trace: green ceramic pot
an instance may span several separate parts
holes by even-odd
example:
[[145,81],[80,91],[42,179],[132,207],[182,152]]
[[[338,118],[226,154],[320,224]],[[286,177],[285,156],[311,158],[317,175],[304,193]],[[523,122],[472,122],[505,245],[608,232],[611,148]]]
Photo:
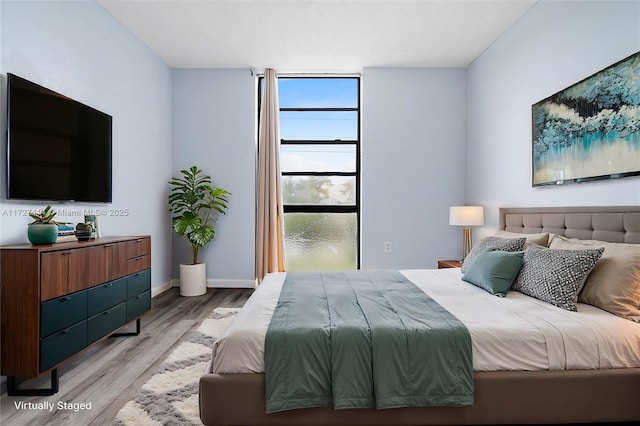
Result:
[[28,224],[28,238],[31,243],[35,245],[44,244],[53,244],[56,242],[58,234],[58,229],[57,225],[53,224]]

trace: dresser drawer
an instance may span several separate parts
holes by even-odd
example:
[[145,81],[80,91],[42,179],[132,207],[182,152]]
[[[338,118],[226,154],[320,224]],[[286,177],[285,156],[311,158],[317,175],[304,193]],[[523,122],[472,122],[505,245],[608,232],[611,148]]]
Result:
[[126,312],[126,303],[121,303],[121,304],[100,313],[88,319],[87,344],[89,345],[116,330],[125,324]]
[[145,255],[149,255],[151,252],[151,242],[150,238],[140,238],[133,241],[127,241],[127,249],[126,251],[127,255],[127,259],[129,259]]
[[142,271],[126,277],[127,281],[127,299],[131,298],[144,292],[150,290],[151,286],[151,269],[147,269]]
[[102,284],[87,290],[88,296],[88,315],[89,317],[125,301],[127,294],[127,278],[122,278],[117,280]]
[[86,320],[87,316],[87,291],[81,291],[47,301],[40,304],[41,313],[40,318],[40,337],[45,337],[51,334],[64,329],[82,320]]
[[87,321],[85,320],[69,328],[58,332],[48,337],[41,340],[40,345],[40,372],[44,371],[54,366],[67,358],[83,349],[87,346]]
[[127,275],[128,275],[147,269],[151,267],[151,255],[144,255],[127,260]]
[[131,298],[132,299],[127,300],[126,317],[126,321],[128,322],[136,318],[141,315],[145,312],[151,309],[151,294],[150,290]]

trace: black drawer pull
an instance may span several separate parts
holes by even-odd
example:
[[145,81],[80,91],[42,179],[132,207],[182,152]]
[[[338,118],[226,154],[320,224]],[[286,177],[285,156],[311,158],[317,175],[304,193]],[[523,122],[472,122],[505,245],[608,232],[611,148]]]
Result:
[[69,333],[70,329],[69,327],[68,329],[63,330],[57,334],[62,335]]
[[113,286],[113,283],[108,283],[103,286],[105,287],[109,287]]
[[116,245],[113,243],[110,244],[106,244],[102,247],[108,248],[106,247],[112,247]]
[[141,294],[137,296],[136,295],[136,299],[140,299],[144,296]]
[[73,298],[69,296],[65,296],[61,298],[61,301],[68,301],[72,299]]
[[109,315],[111,312],[111,310],[108,310],[104,312],[103,311],[103,315]]

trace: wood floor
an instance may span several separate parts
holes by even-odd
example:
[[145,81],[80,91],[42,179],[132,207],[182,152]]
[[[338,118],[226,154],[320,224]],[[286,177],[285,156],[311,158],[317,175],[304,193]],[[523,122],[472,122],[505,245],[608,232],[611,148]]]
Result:
[[[152,299],[152,309],[141,317],[142,328],[140,336],[110,338],[95,345],[58,367],[60,390],[56,395],[45,397],[10,397],[5,394],[0,398],[0,424],[16,426],[29,425],[48,426],[111,425],[117,413],[149,378],[183,336],[201,321],[216,307],[241,307],[252,293],[253,289],[209,289],[206,295],[194,297],[179,297],[179,288],[173,288]],[[91,410],[72,410],[20,409],[15,406],[23,402],[35,404],[47,402],[57,407],[59,402],[71,404],[91,403]],[[47,376],[23,382],[28,387],[49,386],[48,374]],[[124,327],[120,332],[135,331],[135,322],[133,326]]]

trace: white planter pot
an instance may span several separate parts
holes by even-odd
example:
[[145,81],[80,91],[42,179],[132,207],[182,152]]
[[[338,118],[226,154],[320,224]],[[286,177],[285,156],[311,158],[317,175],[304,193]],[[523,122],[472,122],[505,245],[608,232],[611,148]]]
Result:
[[206,293],[206,263],[201,263],[197,264],[180,264],[180,296],[198,296]]

